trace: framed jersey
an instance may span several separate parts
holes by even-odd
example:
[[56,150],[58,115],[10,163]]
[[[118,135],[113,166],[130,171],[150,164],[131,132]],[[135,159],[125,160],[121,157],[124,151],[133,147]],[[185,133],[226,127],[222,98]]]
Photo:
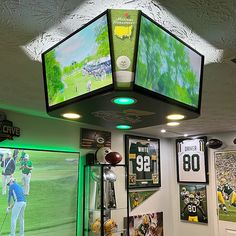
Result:
[[148,188],[159,187],[161,186],[160,163],[160,143],[159,139],[158,139],[128,135],[125,135],[125,147],[126,163],[128,167],[128,175],[129,181],[128,181],[130,189],[137,188]]
[[208,158],[206,145],[207,139],[206,137],[198,137],[200,138],[188,139],[177,139],[176,142],[176,147],[177,169],[177,181],[179,182],[188,183],[208,183]]

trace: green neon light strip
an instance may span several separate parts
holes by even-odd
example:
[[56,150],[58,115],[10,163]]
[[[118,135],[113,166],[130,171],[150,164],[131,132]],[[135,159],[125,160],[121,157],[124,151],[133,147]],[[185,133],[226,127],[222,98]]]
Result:
[[59,147],[53,146],[55,147],[50,146],[42,145],[44,146],[39,145],[35,145],[19,144],[12,144],[15,142],[9,141],[8,143],[6,139],[4,142],[5,143],[0,143],[0,146],[3,147],[9,148],[9,147],[13,148],[24,149],[38,150],[47,151],[53,151],[70,152],[78,152],[80,151],[75,149],[64,147]]
[[86,161],[85,157],[80,157],[79,162],[78,185],[78,206],[77,223],[77,236],[79,236],[83,235],[83,202],[84,192],[83,194],[84,188],[84,171],[85,161]]

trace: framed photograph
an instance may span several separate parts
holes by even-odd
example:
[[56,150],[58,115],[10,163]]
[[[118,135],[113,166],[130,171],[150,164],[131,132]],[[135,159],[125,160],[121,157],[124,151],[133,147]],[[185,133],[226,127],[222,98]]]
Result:
[[[128,226],[129,231],[129,235],[133,235],[154,236],[163,236],[163,212],[157,212],[155,213],[151,213],[140,215],[130,216],[129,219],[129,228]],[[125,222],[127,221],[125,220],[124,220]]]
[[128,186],[130,189],[139,188],[146,188],[161,187],[160,160],[160,140],[158,139],[128,135],[125,135],[125,149],[126,163],[128,166],[128,179],[129,177]]
[[81,128],[81,132],[80,145],[81,148],[90,149],[98,149],[102,147],[106,147],[111,148],[111,132],[96,130]]
[[208,183],[209,179],[208,172],[208,158],[206,145],[207,139],[206,137],[198,137],[200,138],[178,139],[177,138],[176,143],[177,175],[177,181],[181,183]]
[[207,198],[206,185],[201,185],[191,184],[185,185],[187,184],[180,184],[179,188],[180,198],[180,218],[185,221],[198,223],[208,223],[207,204]]
[[216,175],[217,193],[218,202],[219,220],[234,222],[236,222],[236,166],[236,150],[230,150],[232,151],[227,150],[229,151],[219,151],[215,152],[215,171]]

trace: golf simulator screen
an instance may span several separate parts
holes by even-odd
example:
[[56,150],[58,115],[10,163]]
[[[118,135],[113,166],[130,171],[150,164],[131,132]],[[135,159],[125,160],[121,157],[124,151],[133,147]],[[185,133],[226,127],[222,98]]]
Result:
[[135,85],[149,91],[153,95],[161,95],[162,98],[169,100],[176,101],[189,107],[195,109],[199,109],[199,101],[201,86],[203,56],[198,53],[193,49],[192,49],[169,32],[165,30],[160,26],[144,15],[141,16],[139,41],[138,44],[138,50],[135,80]]
[[[45,235],[50,236],[76,236],[77,215],[78,169],[79,153],[72,153],[52,151],[44,151],[20,149],[0,148],[0,158],[2,178],[1,179],[0,207],[1,235],[10,235],[11,227],[11,221],[14,216],[16,201],[15,204],[12,195],[10,204],[14,204],[12,209],[5,213],[8,206],[8,198],[10,194],[10,190],[13,186],[8,182],[11,176],[11,181],[14,177],[14,186],[18,189],[15,196],[24,195],[19,197],[26,200],[26,204],[22,215],[22,210],[17,219],[16,232],[21,230],[21,219],[24,218],[24,236],[31,236]],[[4,219],[4,224],[2,225]]]
[[49,108],[75,98],[81,98],[95,94],[100,90],[110,87],[113,84],[109,41],[108,30],[107,15],[103,13],[103,15],[72,34],[59,43],[42,54],[42,58],[47,100],[47,105]]

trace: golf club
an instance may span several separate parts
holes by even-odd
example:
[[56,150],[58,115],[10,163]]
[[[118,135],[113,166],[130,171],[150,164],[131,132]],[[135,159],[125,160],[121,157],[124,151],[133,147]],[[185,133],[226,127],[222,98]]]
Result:
[[1,236],[3,226],[5,222],[6,218],[8,214],[9,213],[6,213],[3,221],[1,225],[0,232],[0,236]]

